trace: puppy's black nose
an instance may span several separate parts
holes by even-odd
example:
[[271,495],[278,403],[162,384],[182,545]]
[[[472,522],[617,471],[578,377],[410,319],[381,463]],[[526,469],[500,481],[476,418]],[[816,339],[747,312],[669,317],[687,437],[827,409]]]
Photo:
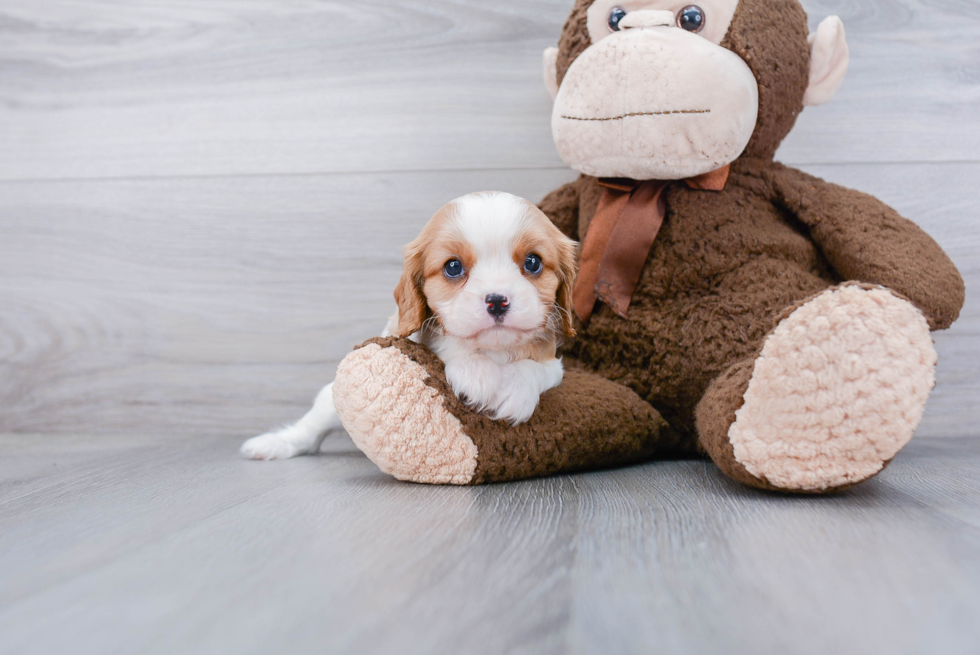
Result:
[[486,295],[487,310],[489,314],[493,316],[496,320],[500,320],[508,311],[510,306],[507,298],[501,295],[492,294],[487,296]]

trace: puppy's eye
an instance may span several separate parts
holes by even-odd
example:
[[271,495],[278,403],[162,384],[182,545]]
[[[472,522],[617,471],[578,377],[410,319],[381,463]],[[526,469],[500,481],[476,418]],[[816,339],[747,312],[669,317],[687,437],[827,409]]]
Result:
[[615,32],[620,31],[620,23],[627,13],[623,8],[617,6],[612,9],[608,17],[608,26],[611,31]]
[[462,263],[457,259],[452,259],[445,264],[444,268],[444,272],[447,278],[454,279],[461,277],[464,273],[464,269]]
[[540,273],[543,267],[543,261],[537,254],[531,254],[526,257],[524,265],[524,270],[529,274],[534,275]]
[[677,18],[678,26],[687,31],[695,33],[699,32],[704,28],[705,22],[705,15],[703,10],[699,6],[692,5],[686,7],[679,12]]

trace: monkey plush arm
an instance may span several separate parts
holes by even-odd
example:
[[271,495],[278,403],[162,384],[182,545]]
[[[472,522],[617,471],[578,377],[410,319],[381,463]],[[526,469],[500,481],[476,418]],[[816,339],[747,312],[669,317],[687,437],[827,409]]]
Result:
[[547,195],[538,206],[564,234],[574,240],[579,241],[579,212],[580,196],[577,181],[565,185]]
[[938,244],[918,226],[872,196],[832,184],[799,171],[778,165],[773,170],[773,183],[781,204],[804,223],[830,263],[843,279],[882,285],[904,296],[923,312],[932,330],[946,329],[956,320],[965,300],[965,284],[955,266]]

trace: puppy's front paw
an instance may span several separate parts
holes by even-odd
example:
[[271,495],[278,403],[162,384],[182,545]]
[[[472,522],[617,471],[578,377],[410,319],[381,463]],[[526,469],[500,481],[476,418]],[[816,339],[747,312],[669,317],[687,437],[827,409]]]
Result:
[[531,389],[524,385],[511,385],[503,388],[499,391],[494,403],[493,419],[509,421],[513,426],[526,422],[533,414],[539,402],[539,395],[535,389]]
[[504,367],[501,384],[490,407],[494,410],[493,418],[497,420],[508,420],[514,425],[526,422],[533,414],[538,404],[542,393],[559,385],[563,377],[563,368],[560,360],[556,359],[544,364],[529,360],[514,363]]
[[295,444],[291,442],[283,432],[283,431],[264,434],[247,440],[240,448],[240,452],[243,457],[254,460],[266,460],[289,459],[305,453],[299,452]]
[[467,405],[478,412],[493,406],[493,399],[502,382],[502,375],[500,366],[487,358],[480,356],[461,359],[447,363],[445,368],[447,380],[457,396],[464,400]]

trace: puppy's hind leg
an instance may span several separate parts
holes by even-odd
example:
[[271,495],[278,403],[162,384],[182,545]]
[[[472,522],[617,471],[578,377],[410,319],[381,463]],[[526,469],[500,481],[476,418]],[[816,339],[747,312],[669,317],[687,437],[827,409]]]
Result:
[[333,382],[320,391],[311,410],[296,423],[250,439],[241,446],[240,453],[246,458],[256,460],[286,459],[299,456],[316,454],[319,450],[321,443],[328,434],[341,428],[341,423],[334,406],[333,395]]
[[[288,459],[299,456],[316,454],[326,436],[343,427],[335,408],[333,396],[333,382],[320,391],[311,410],[296,423],[268,433],[247,440],[240,448],[240,453],[246,458],[256,460]],[[397,329],[399,313],[395,312],[383,330],[382,337],[388,336]]]

